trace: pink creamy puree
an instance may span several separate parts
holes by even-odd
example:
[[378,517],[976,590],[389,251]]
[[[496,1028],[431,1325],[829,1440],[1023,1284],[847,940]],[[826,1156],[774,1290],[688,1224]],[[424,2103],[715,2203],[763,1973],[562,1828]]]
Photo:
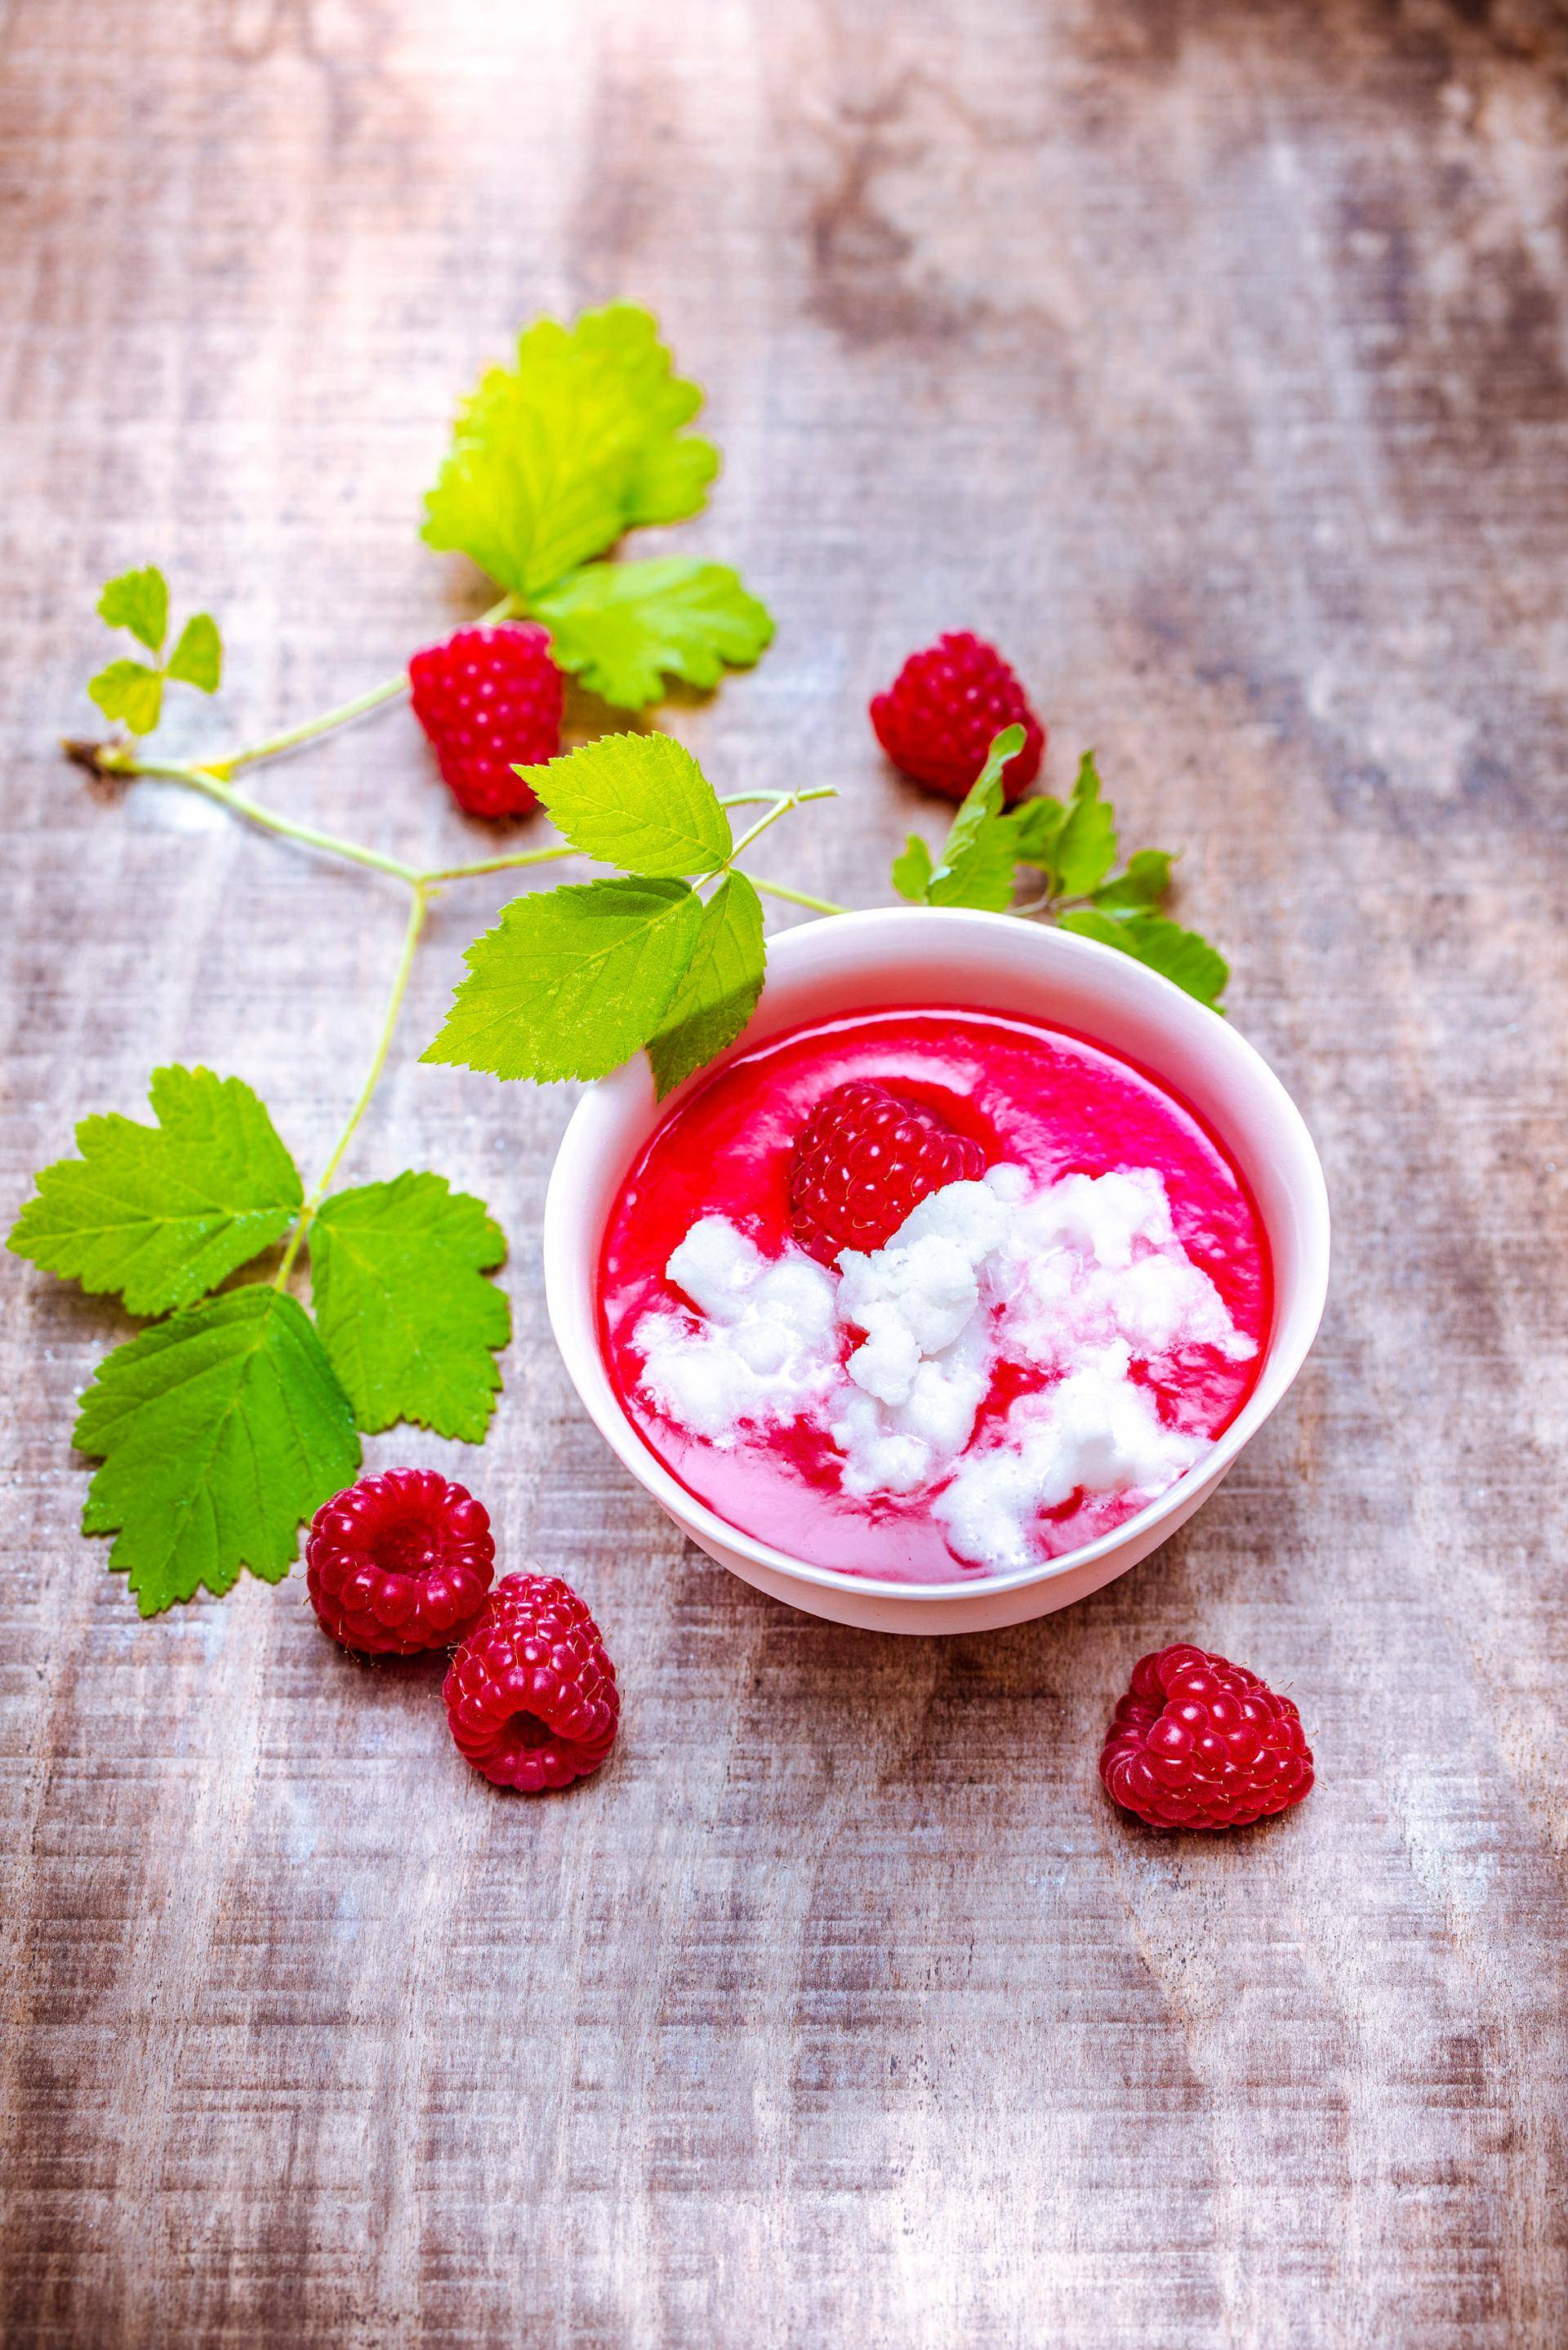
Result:
[[[921,1582],[955,1580],[992,1570],[955,1553],[934,1505],[945,1479],[911,1492],[846,1493],[844,1451],[812,1419],[741,1428],[719,1441],[694,1433],[656,1405],[644,1383],[645,1356],[633,1336],[653,1310],[694,1317],[691,1301],[665,1272],[671,1255],[701,1219],[725,1217],[770,1260],[791,1252],[787,1185],[794,1140],[815,1101],[848,1078],[872,1078],[927,1105],[984,1147],[989,1161],[1021,1167],[1035,1185],[1127,1170],[1152,1170],[1163,1180],[1176,1240],[1215,1286],[1237,1336],[1228,1347],[1196,1343],[1132,1365],[1127,1377],[1151,1391],[1161,1424],[1210,1441],[1231,1422],[1255,1384],[1270,1325],[1272,1295],[1267,1249],[1258,1211],[1237,1169],[1194,1113],[1137,1068],[1081,1038],[1021,1019],[965,1009],[923,1007],[843,1018],[794,1030],[743,1054],[688,1099],[655,1133],[625,1182],[607,1225],[600,1272],[601,1341],[616,1393],[646,1442],[687,1489],[729,1523],[805,1561],[851,1573]],[[1052,1558],[1105,1534],[1145,1505],[1148,1493],[1079,1491],[1034,1514],[1027,1536],[1034,1557]],[[995,1445],[1017,1398],[1051,1388],[1061,1373],[1007,1360],[995,1365],[967,1451]],[[847,1359],[861,1335],[846,1329],[838,1351]]]

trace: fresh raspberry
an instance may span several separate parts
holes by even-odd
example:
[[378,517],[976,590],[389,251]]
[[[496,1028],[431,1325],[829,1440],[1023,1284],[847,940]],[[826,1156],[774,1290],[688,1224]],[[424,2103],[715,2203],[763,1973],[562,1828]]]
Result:
[[1272,1692],[1251,1671],[1189,1644],[1178,1644],[1138,1660],[1127,1693],[1117,1703],[1100,1760],[1100,1775],[1114,1799],[1150,1825],[1206,1830],[1249,1824],[1302,1801],[1314,1783],[1313,1760],[1293,1700]]
[[308,1595],[324,1628],[345,1647],[367,1653],[410,1655],[460,1640],[477,1619],[493,1576],[494,1544],[486,1511],[465,1489],[432,1471],[401,1469],[362,1480],[324,1504],[315,1515],[306,1545]]
[[452,1737],[466,1759],[491,1782],[531,1794],[565,1786],[600,1767],[615,1738],[620,1711],[616,1675],[588,1607],[563,1579],[534,1574],[514,1574],[498,1583],[484,1614],[453,1657],[442,1688]]
[[981,1144],[956,1133],[929,1110],[868,1080],[851,1080],[833,1089],[815,1105],[796,1139],[789,1175],[793,1231],[805,1248],[823,1263],[832,1264],[844,1248],[871,1251],[887,1243],[919,1201],[952,1181],[980,1179],[986,1167]]
[[1003,796],[1011,804],[1038,775],[1047,733],[1033,713],[1014,672],[995,649],[969,632],[944,634],[935,644],[910,656],[891,687],[870,702],[870,716],[877,737],[888,756],[905,775],[960,801],[977,779],[995,734],[1015,723],[1024,726],[1025,744],[1002,771]]
[[462,628],[442,642],[417,652],[408,664],[413,710],[436,752],[441,774],[460,806],[472,816],[493,818],[523,814],[537,805],[536,794],[514,772],[514,763],[537,765],[559,754],[563,696],[562,674],[552,659],[548,633],[535,623]]

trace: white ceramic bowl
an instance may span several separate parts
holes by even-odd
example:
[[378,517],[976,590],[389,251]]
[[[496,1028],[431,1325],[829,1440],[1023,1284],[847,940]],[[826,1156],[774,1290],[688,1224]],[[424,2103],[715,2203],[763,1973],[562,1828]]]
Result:
[[627,1468],[695,1543],[745,1581],[807,1612],[852,1626],[907,1633],[967,1632],[1025,1621],[1081,1598],[1137,1563],[1197,1510],[1285,1394],[1306,1356],[1324,1307],[1329,1260],[1329,1211],[1321,1165],[1302,1118],[1273,1073],[1231,1025],[1127,955],[1066,932],[981,911],[895,908],[822,920],[770,941],[768,983],[738,1051],[803,1022],[878,1007],[950,1003],[1033,1017],[1091,1038],[1140,1065],[1197,1108],[1231,1150],[1250,1181],[1267,1229],[1274,1279],[1274,1317],[1258,1384],[1235,1420],[1197,1465],[1168,1492],[1111,1534],[1052,1561],[1011,1573],[926,1586],[863,1577],[803,1562],[732,1526],[692,1496],[653,1455],[618,1402],[600,1351],[596,1305],[597,1269],[606,1222],[624,1178],[655,1127],[687,1090],[659,1107],[643,1056],[592,1088],[576,1108],[558,1151],[546,1198],[543,1241],[548,1314],[568,1371],[589,1414]]

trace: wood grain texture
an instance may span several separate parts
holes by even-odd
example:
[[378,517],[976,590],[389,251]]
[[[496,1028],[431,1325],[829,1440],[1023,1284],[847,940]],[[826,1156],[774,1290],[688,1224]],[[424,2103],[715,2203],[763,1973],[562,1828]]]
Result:
[[[1179,1538],[1089,1604],[1012,1634],[934,1643],[855,1636],[773,1607],[679,1544],[575,1405],[541,1310],[538,1211],[566,1099],[414,1064],[499,882],[442,901],[355,1173],[431,1164],[488,1199],[508,1231],[517,1332],[487,1450],[379,1438],[369,1454],[472,1470],[510,1562],[568,1572],[597,1608],[629,1696],[614,1767],[575,1798],[500,1801],[449,1748],[430,1669],[359,1668],[326,1648],[296,1579],[143,1624],[76,1526],[86,1482],[67,1427],[115,1313],[5,1259],[0,1540],[0,2334],[7,2345],[527,2344],[530,2350],[1070,2345],[1073,2350],[1552,2350],[1568,2333],[1565,2106],[1564,1089],[1568,482],[1568,23],[1547,0],[10,0],[0,11],[5,788],[4,1214],[88,1109],[135,1109],[159,1060],[205,1059],[257,1085],[304,1165],[321,1163],[369,1052],[402,918],[396,890],[314,861],[154,785],[99,803],[50,747],[86,725],[99,582],[149,559],[228,631],[227,726],[264,730],[368,684],[478,598],[412,531],[454,395],[523,316],[628,291],[653,303],[711,400],[727,468],[709,515],[678,539],[742,563],[782,622],[763,668],[670,722],[730,787],[831,778],[844,799],[778,839],[777,870],[867,903],[920,804],[878,765],[863,706],[906,651],[946,625],[992,631],[1043,694],[1058,782],[1090,740],[1135,840],[1185,844],[1180,905],[1233,956],[1232,1014],[1292,1085],[1326,1155],[1339,1240],[1331,1318],[1293,1399]],[[1312,1802],[1275,1827],[1209,1844],[1140,1833],[1097,1794],[1098,1734],[1137,1654],[1192,1636],[1295,1690],[1321,1762]],[[265,775],[276,803],[427,861],[475,853],[403,714]]]

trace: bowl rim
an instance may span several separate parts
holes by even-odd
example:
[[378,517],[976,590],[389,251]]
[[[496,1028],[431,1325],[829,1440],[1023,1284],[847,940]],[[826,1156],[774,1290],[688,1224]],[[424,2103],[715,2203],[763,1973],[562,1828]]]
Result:
[[[1023,928],[1016,917],[974,909],[889,907],[846,913],[792,929],[768,941],[770,985],[778,964],[795,964],[825,938],[879,933],[888,922],[936,924],[1049,941],[1051,953],[1083,962],[1175,1019],[1192,1014],[1213,1023],[1217,1041],[1293,1134],[1297,1147],[1290,1190],[1303,1222],[1302,1277],[1293,1305],[1291,1344],[1281,1348],[1281,1300],[1257,1383],[1233,1421],[1193,1466],[1139,1512],[1098,1538],[1051,1559],[999,1574],[977,1572],[941,1583],[918,1583],[821,1566],[766,1543],[722,1517],[684,1485],[655,1455],[617,1399],[598,1343],[597,1287],[598,1233],[587,1286],[590,1327],[581,1330],[566,1279],[566,1262],[581,1245],[583,1181],[627,1115],[644,1109],[651,1078],[640,1055],[589,1087],[576,1106],[560,1139],[547,1185],[542,1234],[546,1307],[556,1341],[578,1399],[624,1466],[665,1510],[705,1543],[739,1554],[773,1573],[822,1589],[928,1606],[1048,1583],[1140,1539],[1199,1488],[1216,1483],[1278,1406],[1294,1380],[1318,1332],[1327,1296],[1331,1232],[1327,1187],[1316,1149],[1298,1107],[1262,1055],[1234,1026],[1147,966],[1102,942],[1055,928]],[[734,1043],[654,1107],[639,1150],[686,1095],[710,1081],[747,1045],[751,1024]],[[1147,1073],[1165,1085],[1158,1066]]]

